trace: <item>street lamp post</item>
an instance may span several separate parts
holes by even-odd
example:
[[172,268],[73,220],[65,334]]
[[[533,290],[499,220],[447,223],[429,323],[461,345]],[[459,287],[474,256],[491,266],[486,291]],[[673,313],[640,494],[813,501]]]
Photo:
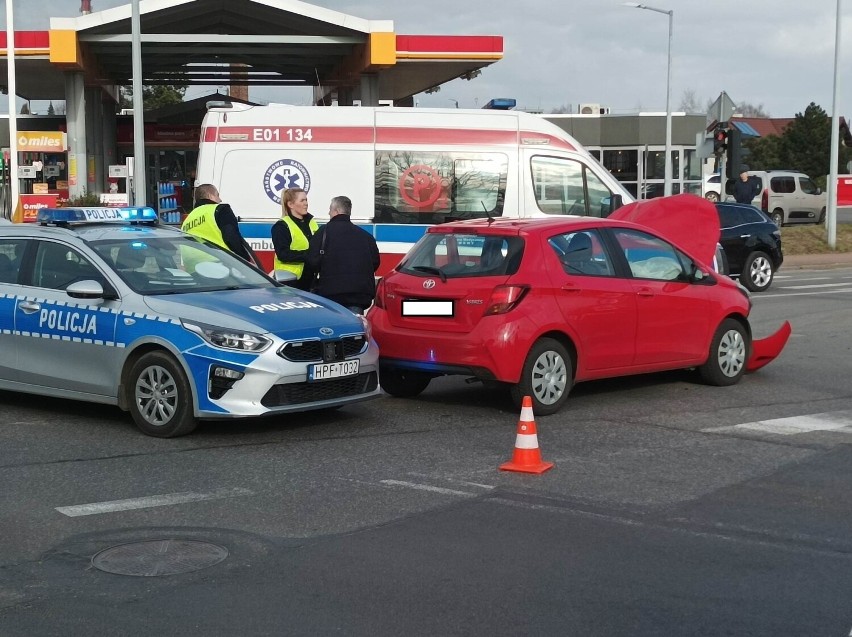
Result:
[[837,189],[838,181],[839,127],[840,116],[838,112],[839,66],[841,35],[841,10],[842,0],[837,0],[836,7],[836,25],[833,86],[831,134],[830,173],[826,189],[828,194],[826,224],[826,238],[828,245],[832,250],[836,248]]
[[[19,193],[17,141],[17,109],[15,52],[14,33],[14,23],[13,0],[6,0],[7,63],[7,77],[10,145],[9,180],[10,217],[14,217],[18,204]],[[0,216],[4,216],[5,212],[0,210]]]
[[672,193],[672,173],[671,150],[672,127],[671,96],[672,47],[673,23],[673,10],[665,10],[634,2],[624,2],[624,6],[632,7],[656,12],[664,14],[668,16],[668,51],[667,74],[666,97],[666,111],[665,168],[664,195],[669,197]]

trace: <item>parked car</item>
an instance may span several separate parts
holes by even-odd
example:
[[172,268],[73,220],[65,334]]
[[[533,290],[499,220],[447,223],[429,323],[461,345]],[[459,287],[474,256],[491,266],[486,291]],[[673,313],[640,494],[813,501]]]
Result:
[[747,289],[756,292],[763,291],[769,288],[776,272],[783,262],[781,235],[779,228],[765,213],[751,205],[725,202],[715,204],[719,216],[720,226],[720,242],[724,250],[729,275],[738,278]]
[[[749,293],[729,278],[713,272],[711,265],[719,227],[715,208],[692,194],[632,203],[607,218],[567,218],[463,221],[431,227],[397,267],[379,283],[374,307],[367,313],[380,349],[380,385],[392,396],[409,397],[419,395],[437,375],[461,374],[506,384],[517,406],[529,394],[535,414],[553,414],[563,405],[574,382],[680,368],[697,368],[705,381],[717,386],[736,384],[746,370],[752,348]],[[673,229],[677,244],[648,226],[623,220],[645,218]],[[698,202],[694,216],[676,214],[680,207]],[[764,363],[778,354],[759,347]]]
[[171,437],[191,433],[199,419],[231,419],[331,408],[378,397],[378,352],[365,320],[333,302],[277,283],[228,251],[173,228],[157,227],[154,209],[65,208],[39,210],[39,220],[47,225],[25,224],[4,225],[0,235],[0,389],[117,405],[129,411],[138,428],[150,436]]
[[705,177],[703,184],[703,197],[709,201],[714,203],[720,200],[721,184],[720,186],[721,180],[718,173]]
[[730,276],[737,277],[744,286],[751,291],[760,292],[769,288],[776,272],[783,262],[781,235],[779,228],[765,213],[751,205],[726,202],[715,204],[719,215],[721,232],[720,242],[724,250]]
[[[826,195],[805,173],[789,170],[770,170],[766,171],[748,171],[749,178],[759,181],[758,193],[751,203],[765,212],[778,226],[796,223],[824,223],[826,211]],[[732,195],[734,179],[729,179],[726,184],[726,195]]]

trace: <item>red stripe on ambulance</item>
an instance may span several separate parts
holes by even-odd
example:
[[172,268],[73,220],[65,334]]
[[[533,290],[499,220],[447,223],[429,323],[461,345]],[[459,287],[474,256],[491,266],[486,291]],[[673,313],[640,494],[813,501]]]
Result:
[[273,144],[292,143],[315,144],[343,144],[350,143],[372,144],[374,140],[374,129],[370,127],[321,127],[306,126],[300,127],[266,126],[253,127],[239,126],[224,126],[205,129],[204,140],[209,142],[230,143],[263,143]]
[[262,127],[226,126],[205,128],[202,137],[205,142],[274,144],[288,143],[307,144],[373,144],[424,144],[493,145],[540,144],[568,150],[577,150],[567,141],[546,133],[530,131],[495,130],[394,127],[371,128],[367,127]]

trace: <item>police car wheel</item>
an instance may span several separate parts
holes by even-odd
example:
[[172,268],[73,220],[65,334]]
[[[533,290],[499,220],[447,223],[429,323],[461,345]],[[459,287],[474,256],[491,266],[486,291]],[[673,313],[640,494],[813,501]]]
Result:
[[133,366],[130,372],[127,385],[127,403],[135,424],[147,435],[165,438],[186,435],[195,429],[197,423],[193,415],[191,390],[183,370],[171,356],[163,352],[151,352],[142,356]]

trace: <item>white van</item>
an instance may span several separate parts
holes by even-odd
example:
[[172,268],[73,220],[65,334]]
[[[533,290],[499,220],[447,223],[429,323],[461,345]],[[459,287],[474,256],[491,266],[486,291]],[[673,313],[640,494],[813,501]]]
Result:
[[272,264],[271,226],[281,215],[281,193],[287,187],[299,187],[308,191],[310,213],[321,223],[328,218],[328,205],[333,196],[346,195],[353,201],[353,220],[375,235],[383,258],[379,275],[391,270],[431,224],[463,219],[494,217],[538,217],[563,214],[605,216],[633,197],[574,138],[539,116],[516,111],[371,107],[331,107],[253,106],[220,103],[209,108],[202,126],[196,185],[212,182],[241,219],[242,233],[268,269]]

